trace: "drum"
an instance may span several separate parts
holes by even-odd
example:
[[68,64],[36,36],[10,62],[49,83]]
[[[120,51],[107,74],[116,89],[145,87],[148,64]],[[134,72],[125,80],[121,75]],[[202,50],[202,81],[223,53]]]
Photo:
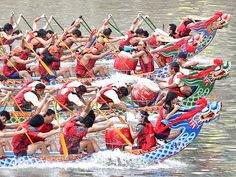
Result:
[[131,93],[134,103],[141,107],[147,106],[151,106],[155,101],[158,95],[160,90],[158,85],[152,81],[146,80],[145,81],[135,84],[133,88]]
[[[114,128],[107,128],[106,130],[105,137],[106,145],[107,149],[111,149],[112,150],[116,148],[118,148],[124,150],[124,147],[128,145],[125,142],[119,135]],[[120,125],[114,125],[115,127],[119,129],[122,134],[132,143],[133,143],[133,140],[131,136],[129,127],[127,125],[123,124],[118,124]]]
[[116,57],[114,63],[114,67],[116,70],[123,71],[130,71],[135,70],[136,66],[137,66],[138,60],[133,59],[131,54],[123,51],[121,51]]

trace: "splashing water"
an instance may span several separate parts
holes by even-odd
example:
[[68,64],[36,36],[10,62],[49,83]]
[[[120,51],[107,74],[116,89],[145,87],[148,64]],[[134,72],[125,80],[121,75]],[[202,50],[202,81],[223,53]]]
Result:
[[118,148],[117,150],[111,151],[101,151],[92,155],[90,159],[86,160],[79,160],[72,162],[52,162],[38,163],[34,163],[33,164],[31,160],[26,160],[22,161],[20,159],[18,160],[22,162],[17,166],[13,167],[9,167],[12,168],[20,169],[18,168],[25,169],[29,168],[46,169],[60,168],[65,169],[78,169],[89,170],[110,169],[125,170],[130,169],[151,170],[158,169],[175,168],[177,167],[186,168],[187,166],[188,165],[183,163],[178,160],[170,159],[164,161],[160,163],[157,163],[153,161],[148,160],[132,154],[121,152]]

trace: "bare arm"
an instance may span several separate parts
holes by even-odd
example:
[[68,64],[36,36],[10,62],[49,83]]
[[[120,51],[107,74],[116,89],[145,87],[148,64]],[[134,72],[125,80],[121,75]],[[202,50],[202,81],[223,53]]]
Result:
[[48,40],[47,41],[43,39],[38,37],[33,37],[37,39],[32,39],[31,42],[34,46],[35,45],[39,43],[40,43],[44,46],[49,45],[47,44],[51,44],[51,42],[53,38],[53,37]]
[[47,111],[51,100],[49,100],[49,93],[46,93],[45,97],[43,99],[39,104],[39,105],[36,110],[35,114],[41,114],[43,117],[45,115]]
[[195,60],[191,60],[193,61],[187,61],[186,63],[182,64],[182,67],[187,68],[193,66],[195,66],[200,63]]
[[6,124],[6,129],[15,129],[20,125],[17,123],[13,123],[9,124]]
[[138,22],[139,17],[139,13],[137,16],[133,21],[129,29],[129,31],[135,31],[136,30],[136,26]]
[[50,16],[50,17],[46,23],[44,27],[43,25],[43,28],[41,28],[47,30],[50,23],[53,17],[54,16]]
[[14,40],[23,36],[22,35],[20,32],[20,34],[11,36],[12,35],[8,35],[4,32],[2,32],[2,35],[5,39],[10,40]]
[[128,109],[126,105],[122,102],[121,102],[117,104],[114,104],[115,107],[122,109],[129,112],[131,111],[132,112],[130,109]]
[[44,133],[39,133],[38,136],[42,138],[46,138],[51,136],[55,134],[60,132],[60,129],[55,129],[57,130],[51,130],[50,132]]
[[85,108],[84,110],[80,115],[80,117],[85,118],[92,108],[96,102],[97,100],[97,98],[93,99],[91,98],[88,102],[88,103]]
[[13,56],[12,58],[14,61],[14,62],[22,64],[28,64],[33,62],[37,60],[38,59],[33,58],[35,59],[23,60],[18,57]]
[[87,54],[85,54],[85,57],[89,59],[94,59],[95,60],[100,59],[104,57],[111,52],[111,49],[109,49],[109,50],[99,55]]
[[102,130],[106,130],[104,129],[108,128],[112,126],[112,123],[108,123],[107,125],[101,126],[94,126],[89,128],[88,131],[89,133],[94,132],[101,131]]
[[24,128],[19,131],[11,132],[0,132],[0,138],[8,138],[12,137],[16,135],[22,134],[26,132],[26,131]]
[[38,30],[37,23],[40,19],[44,17],[44,13],[42,16],[38,17],[35,19],[34,18],[33,25],[33,31],[37,31]]
[[136,52],[132,53],[132,57],[134,58],[138,58],[144,55],[145,53],[145,51],[138,51],[140,52]]
[[[113,117],[116,117],[116,115],[109,115],[107,116],[105,115],[101,118],[95,119],[94,123],[103,122],[103,121],[107,121],[107,119],[109,119]],[[106,116],[106,117],[105,118],[105,116]]]
[[174,109],[168,114],[167,115],[165,118],[166,119],[168,119],[177,112],[180,108],[180,106],[179,105],[175,105]]
[[167,82],[168,80],[168,78],[156,78],[156,81],[161,82]]
[[131,136],[134,140],[136,138],[131,124],[128,124],[130,131]]
[[60,61],[64,61],[69,59],[73,59],[75,56],[75,54],[73,53],[71,54],[62,56],[60,59]]
[[98,31],[98,33],[102,33],[104,30],[108,28],[109,19],[111,19],[109,18],[107,19],[105,19],[102,26]]

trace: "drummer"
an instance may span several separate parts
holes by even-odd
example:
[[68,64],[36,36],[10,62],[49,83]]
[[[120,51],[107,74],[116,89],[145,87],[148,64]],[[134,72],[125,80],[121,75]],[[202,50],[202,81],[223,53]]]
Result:
[[156,139],[154,135],[154,128],[150,121],[148,119],[149,115],[148,112],[144,111],[140,111],[137,116],[139,123],[136,127],[136,128],[135,132],[130,124],[129,126],[130,128],[130,132],[133,139],[137,139],[137,146],[132,146],[134,147],[127,146],[125,147],[125,151],[130,152],[135,149],[148,150],[156,145]]

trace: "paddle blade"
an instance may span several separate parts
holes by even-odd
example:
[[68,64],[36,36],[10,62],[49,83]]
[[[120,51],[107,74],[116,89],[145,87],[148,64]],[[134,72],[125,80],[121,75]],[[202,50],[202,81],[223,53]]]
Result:
[[65,159],[66,158],[68,157],[68,151],[65,141],[64,136],[61,132],[60,135],[60,141],[63,153]]
[[39,60],[39,61],[48,73],[49,74],[53,76],[55,75],[53,73],[48,66],[41,60]]

